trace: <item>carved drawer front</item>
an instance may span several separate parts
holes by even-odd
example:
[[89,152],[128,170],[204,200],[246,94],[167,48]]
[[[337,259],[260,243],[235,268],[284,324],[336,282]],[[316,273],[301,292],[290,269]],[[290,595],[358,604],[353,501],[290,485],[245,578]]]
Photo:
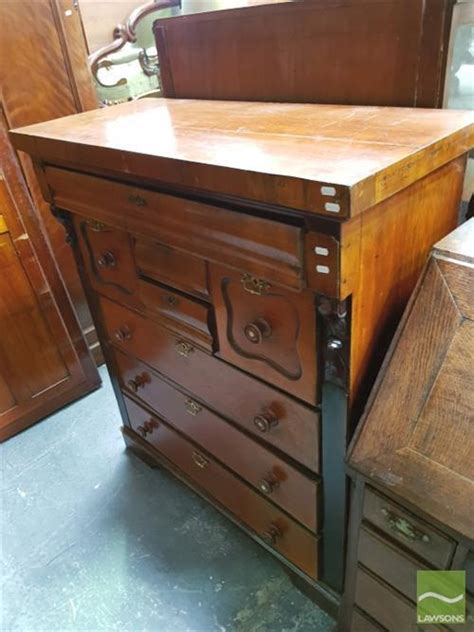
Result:
[[210,273],[212,293],[215,309],[219,343],[219,355],[226,360],[312,404],[316,404],[316,330],[314,296],[311,292],[294,292],[286,290],[263,279],[210,264]]
[[84,262],[92,285],[97,291],[112,298],[135,306],[140,303],[136,293],[138,280],[133,255],[131,237],[125,232],[111,227],[92,219],[85,219],[79,216],[74,216],[75,228]]
[[150,317],[160,321],[163,325],[177,333],[182,334],[191,339],[204,348],[212,352],[213,340],[210,325],[211,318],[209,305],[203,302],[192,299],[167,287],[160,286],[150,282],[139,280],[138,285],[138,293],[145,309]]
[[[189,339],[175,335],[150,320],[102,297],[101,308],[110,340],[120,348],[140,359],[191,393],[222,415],[231,419],[250,432],[281,450],[316,473],[319,471],[319,450],[320,422],[319,413],[251,377],[201,350]],[[121,327],[126,327],[131,334],[125,339],[119,341],[113,333]]]
[[288,512],[312,531],[317,532],[318,481],[305,475],[297,469],[276,456],[268,449],[251,439],[191,396],[182,393],[159,377],[158,374],[130,356],[117,352],[116,357],[123,386],[132,392],[157,412],[158,416],[168,421],[238,474],[270,500]]
[[303,255],[303,228],[223,208],[105,179],[47,166],[46,171],[47,182],[54,193],[54,201],[57,206],[78,213],[88,215],[136,235],[151,239],[200,258],[225,264],[254,274],[258,273],[285,286],[298,289],[304,286]]
[[427,561],[437,568],[441,569],[449,567],[454,550],[455,543],[444,534],[378,493],[367,489],[364,500],[364,519],[377,527],[406,548]]
[[157,242],[148,241],[137,239],[135,245],[135,257],[138,270],[142,275],[176,288],[199,298],[208,299],[209,294],[207,280],[207,266],[206,261]]
[[159,418],[151,417],[148,413],[132,402],[128,400],[127,407],[132,428],[143,436],[142,428],[148,428],[146,439],[168,460],[176,466],[189,478],[268,544],[311,577],[318,578],[318,538],[252,489],[216,461],[206,452],[177,433]]

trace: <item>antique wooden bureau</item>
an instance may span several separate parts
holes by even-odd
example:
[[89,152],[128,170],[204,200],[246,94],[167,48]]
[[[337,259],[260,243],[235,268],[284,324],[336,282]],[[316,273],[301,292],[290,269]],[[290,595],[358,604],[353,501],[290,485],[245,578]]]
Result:
[[393,108],[149,99],[11,131],[14,146],[32,155],[45,197],[64,224],[76,255],[123,416],[124,441],[148,462],[164,464],[238,523],[312,587],[317,598],[333,612],[342,587],[346,525],[347,490],[344,461],[347,442],[393,332],[432,244],[455,227],[467,152],[473,145],[473,117],[471,113]]
[[[417,571],[456,570],[465,572],[466,597],[464,624],[452,616],[461,616],[457,604],[443,603],[445,620],[420,629],[472,632],[474,625],[474,399],[473,387],[474,349],[474,218],[436,244],[394,338],[349,450],[348,465],[354,488],[351,501],[348,553],[344,598],[339,621],[339,632],[397,632],[417,629]],[[422,621],[434,614],[429,607],[438,603],[431,597],[421,602],[427,611],[419,613]]]

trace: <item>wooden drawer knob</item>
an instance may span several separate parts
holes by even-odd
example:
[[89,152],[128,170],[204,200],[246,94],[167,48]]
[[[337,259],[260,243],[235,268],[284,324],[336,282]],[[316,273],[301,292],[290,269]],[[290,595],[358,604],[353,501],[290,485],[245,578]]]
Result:
[[131,338],[131,333],[129,329],[126,325],[123,325],[115,331],[114,335],[117,340],[121,342],[132,339]]
[[143,388],[146,383],[146,379],[147,378],[142,375],[137,375],[134,379],[128,380],[127,385],[131,391],[135,393],[140,389],[138,388]]
[[263,478],[258,484],[260,491],[268,495],[272,493],[278,486],[278,481],[267,478]]
[[106,251],[98,256],[96,260],[97,266],[102,269],[111,268],[115,268],[117,262],[114,254],[110,251]]
[[148,420],[150,421],[146,421],[141,425],[137,427],[137,430],[142,437],[145,438],[148,434],[152,434],[154,429],[158,427],[159,425],[157,421],[153,419]]
[[272,334],[271,328],[267,321],[263,319],[258,319],[248,324],[244,328],[244,334],[249,342],[256,344],[260,344],[264,338],[268,338]]
[[275,524],[271,524],[268,529],[261,534],[262,539],[271,546],[274,546],[279,538],[283,535],[280,530]]
[[278,419],[271,413],[265,413],[256,416],[253,421],[254,425],[260,432],[265,433],[270,431],[274,427],[278,425]]

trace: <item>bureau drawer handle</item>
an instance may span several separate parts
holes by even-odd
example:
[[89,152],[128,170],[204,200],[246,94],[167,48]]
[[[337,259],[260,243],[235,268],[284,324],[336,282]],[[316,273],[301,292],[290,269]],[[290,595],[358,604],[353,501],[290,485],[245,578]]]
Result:
[[154,429],[158,427],[159,425],[157,421],[153,419],[148,420],[150,421],[146,421],[141,425],[137,427],[137,430],[143,438],[146,438],[147,434],[152,434]]
[[203,455],[196,451],[195,450],[192,454],[192,458],[194,462],[199,468],[204,469],[209,464],[209,460],[204,457]]
[[270,431],[274,427],[278,425],[278,420],[276,416],[269,412],[255,416],[253,422],[256,427],[260,432],[265,433]]
[[131,338],[131,333],[129,328],[125,325],[124,325],[120,327],[115,331],[114,335],[117,340],[121,342],[132,339]]
[[163,296],[163,300],[166,304],[170,306],[175,307],[179,304],[179,299],[175,296],[171,294],[169,294]]
[[271,287],[271,284],[266,281],[262,279],[257,278],[245,272],[241,278],[241,282],[245,291],[249,292],[250,294],[259,295],[265,294]]
[[177,353],[177,354],[183,356],[183,357],[187,357],[194,351],[194,347],[188,343],[184,342],[185,341],[181,341],[177,343],[176,342],[175,349]]
[[268,495],[272,493],[278,486],[279,485],[278,481],[269,479],[268,478],[264,478],[259,482],[258,486],[261,492],[262,492]]
[[137,393],[139,389],[144,387],[147,381],[147,379],[145,375],[138,375],[133,379],[128,380],[127,385],[130,389],[132,392]]
[[274,546],[279,538],[283,535],[278,527],[278,526],[272,523],[267,530],[262,533],[261,536],[264,541],[271,546]]
[[185,402],[186,410],[187,413],[193,416],[195,416],[199,414],[202,410],[202,408],[197,402],[190,398],[187,398]]
[[407,520],[397,515],[386,508],[382,508],[381,512],[385,518],[390,530],[403,536],[412,541],[421,541],[425,543],[430,543],[430,538],[428,535],[417,529]]
[[96,260],[97,266],[101,269],[111,268],[115,268],[117,263],[115,256],[111,251],[106,251],[98,256]]
[[267,321],[263,319],[258,319],[248,324],[244,328],[244,333],[248,341],[254,344],[260,344],[265,338],[269,338],[272,332],[271,327]]
[[140,207],[144,207],[148,204],[147,203],[146,199],[141,196],[137,194],[132,194],[128,196],[128,201],[136,206]]
[[86,220],[86,225],[94,232],[101,232],[106,228],[105,224],[96,220]]

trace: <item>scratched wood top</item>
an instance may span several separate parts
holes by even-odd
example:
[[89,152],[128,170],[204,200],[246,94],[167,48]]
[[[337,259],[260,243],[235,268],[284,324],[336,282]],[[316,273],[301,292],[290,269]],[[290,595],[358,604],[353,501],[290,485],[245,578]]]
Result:
[[321,185],[330,185],[337,189],[332,201],[341,203],[340,217],[354,215],[393,194],[474,147],[474,114],[470,112],[403,108],[162,99],[145,99],[14,130],[11,134],[14,146],[52,164],[63,164],[86,170],[106,170],[136,177],[150,178],[194,189],[210,190],[319,213],[321,201]]

